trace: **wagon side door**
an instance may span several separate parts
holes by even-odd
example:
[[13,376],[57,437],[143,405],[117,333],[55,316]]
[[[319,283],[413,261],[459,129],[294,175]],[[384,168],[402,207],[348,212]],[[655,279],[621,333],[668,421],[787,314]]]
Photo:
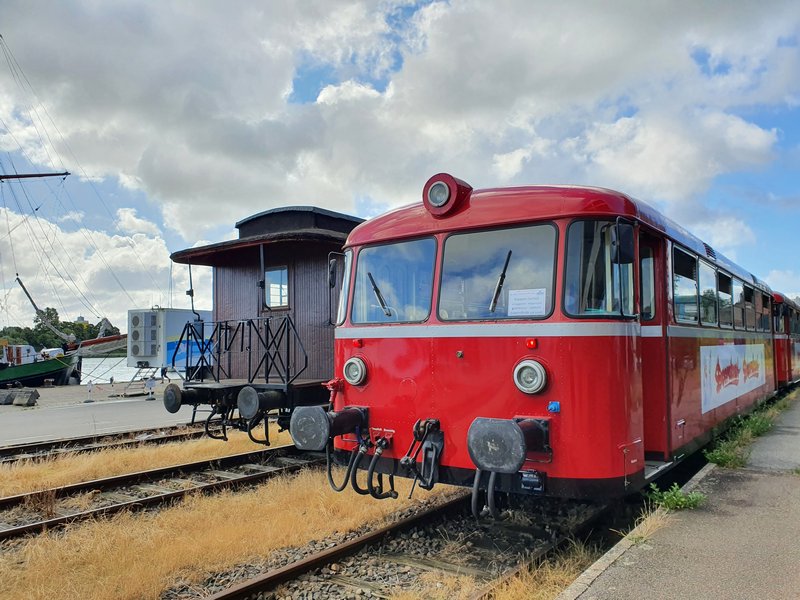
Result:
[[639,241],[640,295],[640,313],[641,329],[643,402],[644,414],[644,447],[646,460],[666,461],[669,453],[668,433],[669,411],[666,364],[667,347],[666,324],[666,299],[664,283],[666,279],[665,245],[663,238],[641,229]]

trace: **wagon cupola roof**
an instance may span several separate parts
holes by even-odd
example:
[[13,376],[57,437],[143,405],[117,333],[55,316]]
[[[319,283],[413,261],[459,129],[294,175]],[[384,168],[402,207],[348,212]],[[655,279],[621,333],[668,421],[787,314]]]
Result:
[[342,246],[350,231],[364,219],[312,206],[290,206],[270,209],[245,218],[234,224],[240,233],[238,239],[221,242],[174,252],[170,257],[174,262],[214,266],[229,262],[234,255],[248,248],[261,245],[294,242],[309,242],[332,243],[338,246]]

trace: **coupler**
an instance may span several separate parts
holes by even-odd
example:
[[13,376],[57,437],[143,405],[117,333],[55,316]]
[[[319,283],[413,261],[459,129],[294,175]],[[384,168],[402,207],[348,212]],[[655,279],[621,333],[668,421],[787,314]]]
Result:
[[368,413],[367,408],[355,407],[348,407],[336,412],[326,410],[321,406],[302,406],[294,409],[290,422],[290,433],[296,447],[301,450],[314,451],[323,451],[335,436],[356,432],[359,429],[365,429],[367,425]]
[[[498,475],[515,475],[520,472],[530,453],[540,457],[544,455],[544,459],[536,458],[537,462],[549,462],[552,458],[552,450],[550,446],[550,419],[532,418],[501,419],[487,418],[476,418],[471,425],[467,437],[468,450],[476,469],[472,492],[472,512],[477,519],[487,513],[480,509],[478,497],[482,485],[481,477],[483,472],[489,472],[489,478],[486,484],[488,511],[494,518],[500,518],[500,513],[496,508],[495,495]],[[534,486],[523,476],[521,489],[535,493],[543,491],[542,481],[538,479]]]

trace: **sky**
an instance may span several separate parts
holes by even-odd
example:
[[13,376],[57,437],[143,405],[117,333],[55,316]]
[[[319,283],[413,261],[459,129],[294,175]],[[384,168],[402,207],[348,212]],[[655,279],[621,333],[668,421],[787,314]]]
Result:
[[[449,172],[477,188],[527,184],[583,184],[613,188],[650,203],[771,286],[791,297],[800,296],[800,3],[793,1],[495,1],[288,0],[252,1],[0,0],[0,30],[4,43],[0,66],[0,166],[3,172],[71,171],[70,177],[0,185],[0,325],[32,325],[33,311],[13,279],[18,272],[39,305],[56,307],[63,320],[108,318],[124,330],[127,309],[161,306],[188,307],[186,266],[169,264],[173,251],[238,237],[233,224],[245,217],[276,206],[314,205],[367,218],[420,199],[423,183],[434,173]],[[197,267],[192,271],[197,308],[211,308],[211,272]]]

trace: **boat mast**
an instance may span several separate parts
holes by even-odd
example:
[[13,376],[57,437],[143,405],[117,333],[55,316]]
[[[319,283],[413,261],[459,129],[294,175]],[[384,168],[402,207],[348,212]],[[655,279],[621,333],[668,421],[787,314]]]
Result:
[[74,344],[76,340],[75,336],[72,334],[66,334],[58,329],[48,320],[45,312],[38,307],[19,276],[17,275],[16,280],[29,300],[42,323],[56,335],[70,344]]
[[[40,319],[42,323],[56,335],[70,344],[75,344],[75,336],[71,334],[67,334],[59,330],[53,325],[48,320],[45,312],[38,307],[17,273],[16,281],[18,282]],[[59,173],[43,173],[21,174],[0,174],[0,182],[7,180],[18,179],[52,177],[65,177],[71,174],[66,171]]]

